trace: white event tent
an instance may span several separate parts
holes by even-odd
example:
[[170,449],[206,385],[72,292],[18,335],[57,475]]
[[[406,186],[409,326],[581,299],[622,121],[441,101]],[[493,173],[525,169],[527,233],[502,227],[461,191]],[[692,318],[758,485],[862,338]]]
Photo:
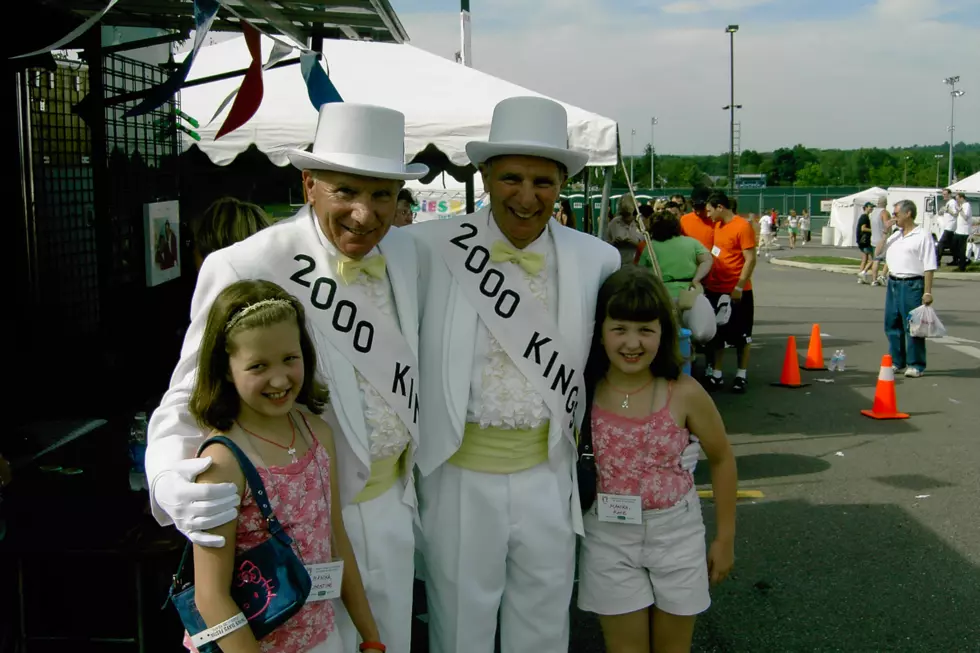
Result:
[[978,172],[961,180],[949,187],[953,193],[960,192],[968,194],[980,194],[980,172]]
[[[428,145],[433,144],[456,165],[468,165],[465,146],[468,141],[488,138],[493,107],[501,100],[515,96],[540,94],[409,45],[347,40],[323,40],[323,51],[331,79],[346,102],[381,105],[401,111],[406,117],[406,160],[410,160]],[[183,150],[198,146],[215,164],[226,165],[253,144],[276,165],[287,166],[286,151],[291,148],[307,148],[313,140],[318,114],[309,100],[299,64],[264,71],[264,99],[257,113],[242,127],[215,142],[214,137],[230,107],[208,124],[223,99],[240,85],[242,76],[184,88],[180,94],[181,110],[201,122],[199,143],[183,134]],[[617,123],[613,120],[564,103],[568,113],[570,146],[589,152],[589,166],[615,166],[617,162]],[[243,36],[200,49],[188,80],[198,79],[245,68],[251,61]],[[266,61],[274,43],[262,36],[262,57]],[[297,52],[286,59],[298,58]]]
[[860,192],[834,200],[832,204],[829,223],[835,230],[835,245],[839,247],[849,247],[856,246],[856,224],[866,202],[876,203],[879,197],[887,196],[887,190],[877,187],[873,187]]

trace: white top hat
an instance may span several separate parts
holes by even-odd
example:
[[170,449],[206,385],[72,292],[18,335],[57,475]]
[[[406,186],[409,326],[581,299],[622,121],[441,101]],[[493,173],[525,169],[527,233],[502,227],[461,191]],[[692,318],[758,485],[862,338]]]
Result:
[[428,173],[428,166],[417,163],[405,165],[405,119],[402,113],[386,108],[369,105],[345,103],[328,103],[321,105],[312,151],[292,149],[286,154],[291,164],[302,170],[329,170],[376,178],[408,180],[419,179]]
[[576,174],[584,168],[589,158],[587,153],[568,148],[567,113],[562,105],[552,100],[539,97],[513,97],[501,101],[495,106],[491,124],[489,141],[473,141],[466,144],[466,151],[473,165],[479,165],[494,157],[504,155],[521,155],[541,157],[559,162],[566,168],[569,176]]

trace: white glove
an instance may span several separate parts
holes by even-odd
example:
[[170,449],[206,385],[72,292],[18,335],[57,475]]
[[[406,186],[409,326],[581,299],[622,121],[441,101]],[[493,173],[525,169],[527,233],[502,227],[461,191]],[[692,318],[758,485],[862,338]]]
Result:
[[159,475],[153,485],[154,496],[159,506],[170,516],[178,530],[192,542],[201,546],[219,548],[225,546],[225,538],[203,532],[237,519],[240,500],[236,484],[230,483],[211,484],[194,482],[197,476],[211,466],[213,460],[209,457],[180,461],[173,469]]
[[693,475],[696,466],[699,460],[700,451],[701,451],[698,438],[692,435],[691,438],[691,442],[683,451],[681,455],[681,463],[682,469],[689,472]]

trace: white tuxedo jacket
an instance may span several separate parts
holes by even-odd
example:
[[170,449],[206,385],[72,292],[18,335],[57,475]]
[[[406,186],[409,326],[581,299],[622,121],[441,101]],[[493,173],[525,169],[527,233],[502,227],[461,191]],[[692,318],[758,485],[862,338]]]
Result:
[[[189,412],[188,405],[196,379],[199,349],[211,305],[221,291],[238,280],[257,279],[275,282],[300,299],[306,308],[308,327],[317,351],[319,373],[330,390],[330,403],[322,416],[333,429],[338,457],[339,484],[343,505],[349,504],[365,485],[370,471],[369,435],[354,367],[331,343],[316,320],[321,313],[310,305],[309,291],[304,294],[289,278],[305,265],[293,259],[299,253],[307,254],[315,260],[320,274],[335,275],[335,269],[328,266],[326,252],[320,242],[312,212],[307,205],[293,217],[263,230],[243,241],[209,255],[201,268],[191,306],[191,323],[184,340],[179,362],[172,376],[170,386],[149,422],[146,471],[150,484],[151,510],[163,526],[172,522],[153,499],[153,486],[159,474],[169,469],[178,461],[194,457],[206,435]],[[410,235],[393,227],[378,246],[386,261],[388,274],[400,327],[412,351],[418,356],[418,271],[416,247]],[[416,505],[412,468],[418,442],[413,442],[409,449],[404,475],[406,483],[405,502]]]
[[[476,213],[446,220],[435,220],[413,225],[405,229],[414,236],[419,248],[419,264],[422,295],[420,333],[420,432],[425,434],[425,446],[420,450],[416,461],[422,475],[427,476],[452,456],[460,447],[466,422],[479,319],[477,311],[467,300],[433,243],[433,236],[449,233],[459,234],[458,223],[466,219],[484,225],[490,217],[489,207]],[[583,372],[591,344],[597,295],[601,284],[621,266],[621,257],[616,249],[592,236],[561,225],[553,218],[549,223],[557,256],[558,320],[559,330]],[[551,420],[549,443],[552,465],[570,464],[577,455],[562,434],[560,420]],[[577,482],[573,476],[572,514],[576,532],[581,532],[581,514],[577,492]],[[576,425],[580,427],[585,411],[585,401],[579,403],[575,416]],[[566,446],[555,448],[563,440]]]

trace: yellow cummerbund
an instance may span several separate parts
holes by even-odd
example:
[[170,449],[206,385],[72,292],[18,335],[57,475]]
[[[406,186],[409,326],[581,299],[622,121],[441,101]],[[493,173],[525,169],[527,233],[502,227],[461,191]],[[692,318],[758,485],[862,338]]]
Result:
[[403,462],[407,452],[407,448],[402,453],[374,461],[371,466],[371,474],[364,488],[354,499],[353,503],[360,503],[372,500],[384,494],[393,486],[401,474],[403,466]]
[[536,466],[548,460],[549,454],[548,447],[549,421],[539,427],[532,429],[507,429],[496,427],[483,428],[476,424],[466,423],[462,444],[459,449],[447,462],[468,470],[486,473],[507,474],[519,472]]

